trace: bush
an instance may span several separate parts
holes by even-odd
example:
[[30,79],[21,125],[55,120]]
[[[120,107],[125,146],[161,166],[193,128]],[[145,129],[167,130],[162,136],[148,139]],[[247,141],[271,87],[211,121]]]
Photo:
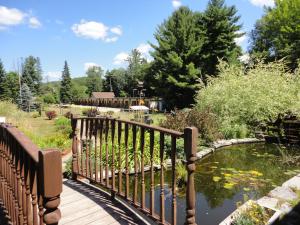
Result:
[[70,119],[71,119],[71,117],[72,113],[69,111],[65,113],[64,116],[65,118]]
[[53,104],[57,103],[56,99],[55,98],[52,94],[47,94],[43,96],[42,95],[43,102],[47,104]]
[[65,166],[63,174],[64,178],[71,179],[72,177],[72,157],[71,157],[65,162]]
[[100,112],[95,108],[90,108],[92,109],[83,110],[82,113],[84,116],[91,117],[97,117],[95,116],[100,115]]
[[253,67],[245,71],[243,67],[236,65],[231,65],[221,62],[219,68],[220,72],[218,77],[210,78],[207,85],[202,87],[198,94],[196,107],[200,112],[209,109],[216,115],[221,130],[227,138],[248,135],[255,130],[256,127],[262,122],[267,122],[276,119],[278,114],[288,111],[299,113],[300,105],[300,94],[299,90],[300,82],[300,76],[287,72],[285,65],[281,62],[277,62],[266,64],[259,62]]
[[66,135],[69,136],[72,132],[71,122],[70,119],[68,119],[64,117],[61,117],[55,120],[55,126],[57,131],[61,132],[61,133]]
[[57,115],[55,111],[49,111],[45,112],[46,115],[49,120],[51,120],[57,117]]
[[222,136],[218,129],[219,128],[215,114],[208,108],[203,111],[199,111],[195,108],[187,111],[181,110],[182,111],[175,110],[175,112],[167,115],[165,120],[160,123],[160,126],[171,129],[183,132],[184,128],[191,126],[194,126],[198,128],[199,134],[200,137],[207,142],[211,142],[218,139],[222,138]]

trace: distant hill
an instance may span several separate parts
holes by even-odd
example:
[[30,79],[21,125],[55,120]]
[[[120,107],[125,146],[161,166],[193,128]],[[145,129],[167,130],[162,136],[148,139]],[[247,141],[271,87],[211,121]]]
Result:
[[[77,78],[72,78],[72,82],[76,85],[82,86],[86,86],[87,81],[87,77],[75,77]],[[50,82],[41,84],[43,85],[47,85],[56,87],[60,85],[60,81],[52,81]]]

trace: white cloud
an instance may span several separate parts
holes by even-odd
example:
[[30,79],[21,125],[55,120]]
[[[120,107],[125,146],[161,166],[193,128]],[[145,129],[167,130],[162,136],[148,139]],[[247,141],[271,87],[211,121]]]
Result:
[[41,22],[35,17],[31,17],[30,19],[29,17],[29,26],[32,28],[38,28],[42,26]]
[[105,41],[106,42],[108,43],[115,42],[118,40],[118,37],[114,36],[116,37],[106,38]]
[[275,5],[274,0],[250,0],[251,3],[256,6],[261,7],[266,6],[273,7]]
[[105,40],[108,34],[107,32],[109,28],[102,23],[93,21],[88,21],[82,20],[81,19],[80,24],[74,24],[72,27],[73,32],[78,36],[81,37],[93,39],[97,40],[98,39]]
[[2,27],[5,26],[19,25],[19,24],[23,23],[26,16],[26,14],[19,10],[15,8],[8,8],[4,6],[0,6],[0,24]]
[[121,26],[116,26],[118,27],[112,27],[110,30],[111,32],[117,35],[121,36],[122,34],[122,30]]
[[249,62],[250,58],[250,55],[247,53],[239,57],[239,60],[244,63],[245,63],[245,64]]
[[[85,38],[97,40],[101,40],[107,42],[107,43],[116,42],[118,39],[122,34],[122,30],[120,26],[110,28],[102,23],[101,22],[81,20],[79,24],[74,24],[71,28],[74,33],[79,37],[83,37]],[[114,36],[114,35],[118,35],[119,36]]]
[[113,62],[114,65],[121,65],[125,63],[129,56],[129,54],[125,52],[120,52],[122,53],[117,54],[114,59]]
[[[241,46],[248,38],[246,34],[241,35],[243,36],[234,39],[237,45]],[[245,33],[243,31],[238,31],[237,34]]]
[[88,63],[84,63],[84,70],[86,71],[90,68],[95,67],[99,67],[101,66],[93,62],[86,62]]
[[150,50],[151,52],[152,48],[150,44],[141,43],[136,49],[141,53],[143,58],[144,58],[148,61],[151,61],[152,59],[151,55],[150,54]]
[[46,73],[45,80],[48,81],[56,81],[60,79],[62,75],[62,72],[58,71],[50,71]]
[[172,4],[175,9],[179,8],[182,4],[180,0],[172,0]]

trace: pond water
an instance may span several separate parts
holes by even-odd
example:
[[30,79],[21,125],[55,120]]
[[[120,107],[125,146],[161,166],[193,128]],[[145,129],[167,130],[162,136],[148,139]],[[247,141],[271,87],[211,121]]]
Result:
[[[248,199],[256,199],[265,195],[276,186],[280,185],[295,174],[300,173],[300,167],[284,164],[280,159],[280,152],[276,145],[258,144],[249,144],[245,145],[239,145],[226,147],[197,162],[195,177],[196,201],[196,218],[197,224],[212,225],[218,224],[237,208],[237,202],[243,202]],[[177,224],[184,224],[185,218],[185,188],[178,189],[177,204]],[[171,207],[172,195],[168,185],[171,181],[171,174],[169,170],[165,174],[165,193],[166,219],[170,221],[171,217]],[[159,213],[160,186],[159,185],[160,172],[158,170],[155,174],[155,182],[157,186],[155,188],[155,211]],[[146,174],[146,206],[149,207],[149,191],[150,187],[149,180],[149,174]]]

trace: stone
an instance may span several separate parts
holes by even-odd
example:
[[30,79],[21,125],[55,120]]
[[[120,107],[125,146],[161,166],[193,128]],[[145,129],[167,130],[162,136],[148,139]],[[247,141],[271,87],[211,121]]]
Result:
[[292,178],[285,182],[284,182],[282,186],[285,187],[294,188],[298,190],[300,190],[300,177],[298,176],[296,176]]
[[285,187],[279,186],[281,187],[277,187],[271,191],[270,191],[268,195],[271,197],[281,199],[279,200],[284,200],[291,201],[297,199],[297,194],[293,192],[290,188],[286,187]]
[[273,210],[277,210],[276,209],[278,205],[279,200],[278,199],[265,196],[263,197],[258,200],[257,201],[257,202],[260,206],[268,208]]

